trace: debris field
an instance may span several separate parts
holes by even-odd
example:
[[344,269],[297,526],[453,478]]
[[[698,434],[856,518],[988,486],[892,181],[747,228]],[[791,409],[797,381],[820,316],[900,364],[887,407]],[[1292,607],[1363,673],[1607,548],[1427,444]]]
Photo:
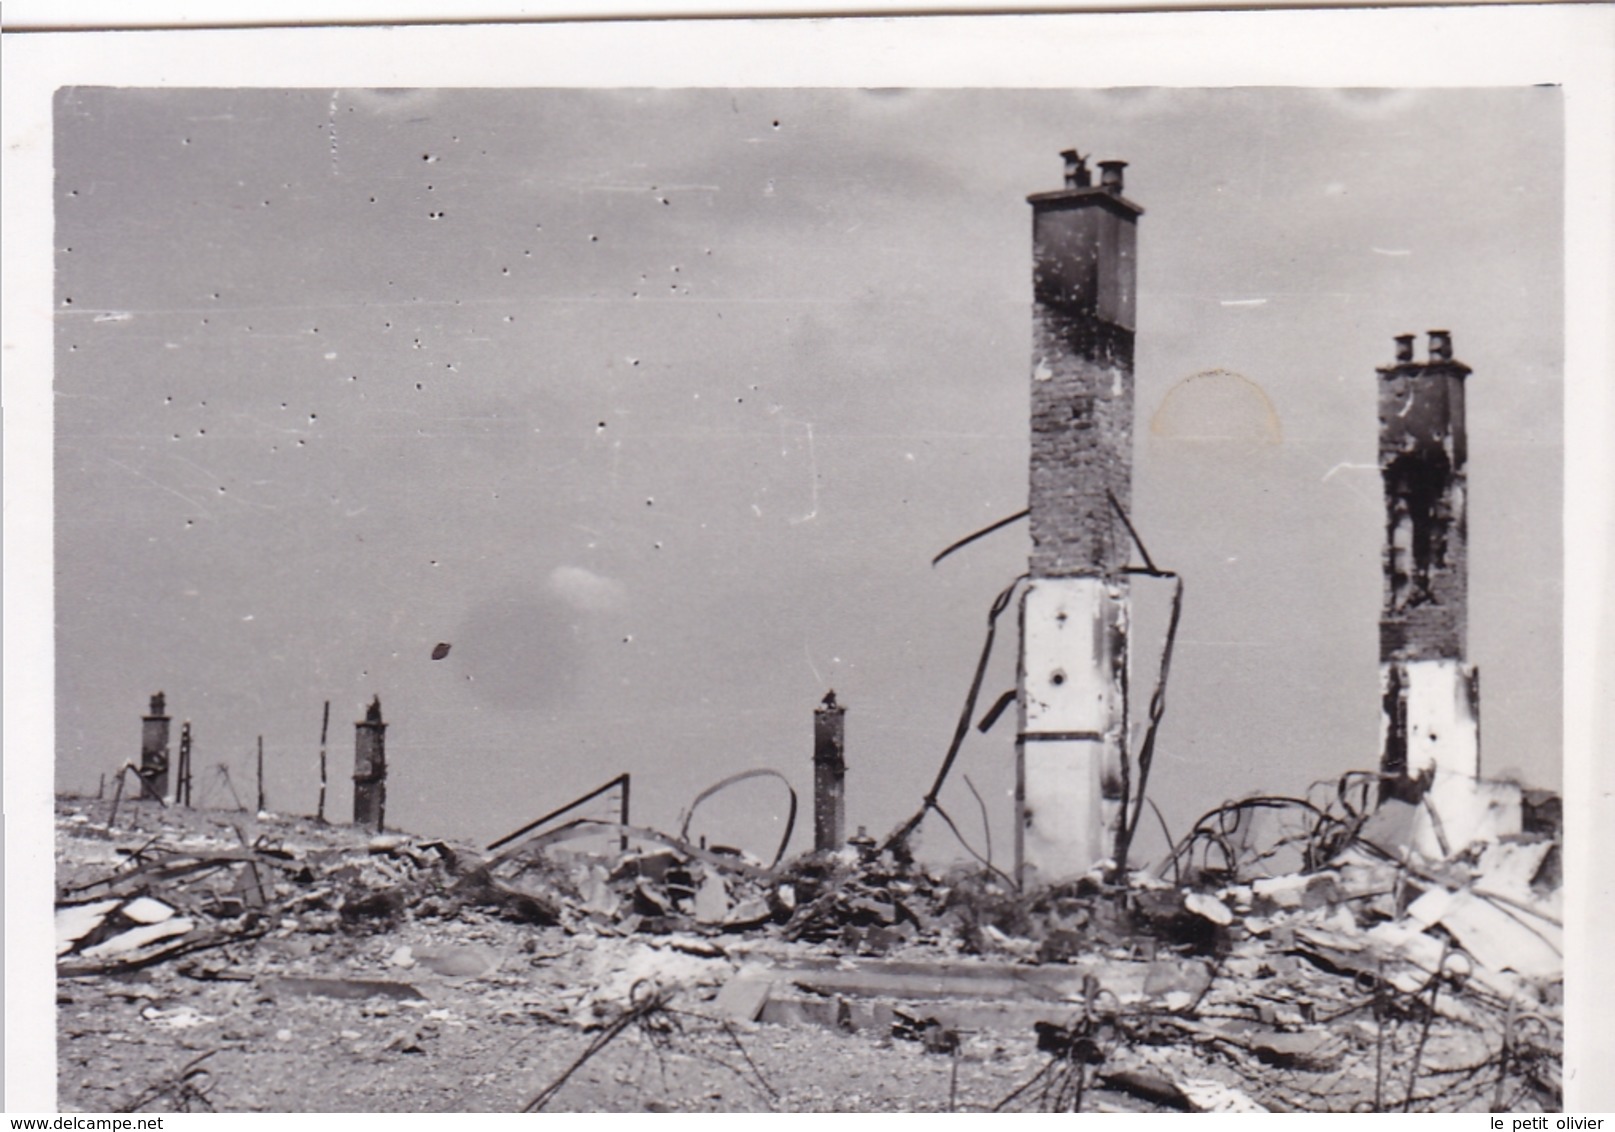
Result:
[[1252,798],[1213,809],[1157,868],[1020,891],[991,868],[931,869],[869,839],[775,864],[616,823],[570,822],[571,842],[542,832],[495,851],[295,817],[166,807],[155,801],[57,801],[58,1090],[63,1111],[1425,1111],[1550,1110],[1562,1105],[1562,941],[1557,828],[1490,837],[1434,861],[1414,849],[1415,805],[1365,805],[1373,774],[1319,787],[1311,798]]

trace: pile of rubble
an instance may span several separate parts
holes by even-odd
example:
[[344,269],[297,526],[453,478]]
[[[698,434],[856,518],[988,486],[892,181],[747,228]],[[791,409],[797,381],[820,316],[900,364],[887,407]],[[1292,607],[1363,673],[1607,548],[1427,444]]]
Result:
[[[1000,1108],[1240,1110],[1458,1110],[1556,1106],[1561,1098],[1562,948],[1557,835],[1538,831],[1484,840],[1435,861],[1414,848],[1415,808],[1391,801],[1345,822],[1301,800],[1247,801],[1212,812],[1156,872],[1111,876],[1101,870],[1072,884],[1021,892],[993,869],[929,870],[868,842],[770,867],[744,854],[651,834],[617,853],[566,853],[539,837],[498,854],[391,834],[368,839],[302,819],[211,817],[211,834],[183,828],[152,807],[127,808],[120,829],[98,823],[94,804],[67,807],[60,828],[78,846],[58,875],[58,974],[64,982],[118,976],[176,961],[192,978],[270,978],[274,965],[252,961],[256,950],[316,939],[336,948],[382,943],[391,970],[476,978],[501,965],[493,951],[435,947],[422,926],[502,922],[511,933],[560,933],[590,947],[594,963],[558,1012],[517,1004],[523,974],[509,975],[510,1006],[528,1022],[594,1034],[589,1056],[626,1031],[656,1041],[656,1020],[693,1010],[734,1039],[762,1024],[812,1025],[904,1042],[956,1059],[982,1037],[1019,1039],[1044,1055],[1033,1076],[1001,1081]],[[279,971],[280,990],[360,999],[421,997],[395,978],[331,980]],[[522,971],[559,957],[527,943]],[[1250,815],[1283,817],[1265,838]]]

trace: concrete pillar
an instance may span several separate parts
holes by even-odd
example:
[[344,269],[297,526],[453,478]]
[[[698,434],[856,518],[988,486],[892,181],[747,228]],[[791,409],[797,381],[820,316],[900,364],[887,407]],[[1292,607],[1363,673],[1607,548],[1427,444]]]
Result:
[[140,771],[143,797],[166,798],[169,790],[170,771],[169,747],[170,717],[165,714],[165,697],[161,691],[151,696],[149,711],[142,719],[142,737]]
[[833,689],[814,712],[815,851],[833,851],[841,848],[845,840],[845,707],[838,704]]
[[381,706],[377,695],[368,707],[365,718],[356,722],[356,736],[354,780],[354,825],[384,829],[386,792],[385,725],[382,719]]
[[1484,830],[1475,823],[1496,819],[1497,808],[1480,796],[1478,676],[1465,660],[1467,629],[1467,502],[1465,384],[1471,368],[1453,359],[1450,333],[1430,331],[1427,361],[1415,361],[1413,335],[1397,336],[1394,364],[1379,367],[1379,452],[1386,508],[1380,648],[1382,699],[1382,796],[1416,802],[1427,797],[1437,816],[1423,818],[1426,830],[1414,840],[1423,853],[1441,855],[1461,848]]
[[1031,535],[1030,580],[1022,598],[1017,769],[1016,861],[1021,882],[1071,880],[1110,855],[1121,814],[1122,763],[1126,733],[1129,597],[1125,569],[1132,547],[1116,509],[1130,506],[1133,435],[1136,223],[1143,210],[1122,196],[1124,162],[1103,162],[1101,184],[1094,187],[1085,157],[1066,151],[1066,188],[1029,197],[1033,210],[1034,293],[1029,518]]

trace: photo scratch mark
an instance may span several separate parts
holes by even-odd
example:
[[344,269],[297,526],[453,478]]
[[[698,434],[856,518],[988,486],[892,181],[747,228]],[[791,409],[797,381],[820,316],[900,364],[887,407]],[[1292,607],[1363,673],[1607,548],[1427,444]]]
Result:
[[787,426],[796,425],[804,430],[808,460],[810,499],[810,507],[806,514],[789,519],[790,524],[795,525],[815,519],[819,512],[818,474],[817,469],[813,427],[810,422],[800,421],[793,421],[781,419],[782,446],[781,455],[787,457],[790,453],[785,434]]
[[[217,483],[219,478],[216,473],[176,452],[167,452],[165,455],[184,464],[198,472],[211,483]],[[228,493],[226,497],[244,507],[270,511],[280,511],[280,506],[249,499],[237,493]],[[265,480],[254,480],[251,486],[257,486],[272,482]],[[220,494],[225,494],[221,488]]]
[[811,654],[811,650],[808,642],[805,638],[804,643],[804,653],[811,671],[813,672],[816,684],[821,685],[825,683],[824,679],[814,663]]
[[328,110],[327,130],[329,138],[329,149],[331,161],[331,172],[333,177],[340,176],[338,145],[336,126],[340,90],[333,90]]
[[[1339,482],[1344,485],[1351,494],[1365,501],[1372,503],[1379,501],[1380,489],[1376,479],[1365,484],[1363,477],[1347,476],[1341,478]],[[1343,461],[1336,464],[1325,472],[1320,482],[1328,482],[1339,470],[1379,472],[1379,465]]]
[[211,519],[212,515],[201,502],[157,480],[141,471],[110,456],[102,456],[108,462],[192,505],[206,519]]
[[1355,463],[1342,461],[1336,464],[1325,472],[1322,478],[1322,482],[1327,482],[1337,472],[1343,470],[1367,470],[1378,471],[1378,464]]

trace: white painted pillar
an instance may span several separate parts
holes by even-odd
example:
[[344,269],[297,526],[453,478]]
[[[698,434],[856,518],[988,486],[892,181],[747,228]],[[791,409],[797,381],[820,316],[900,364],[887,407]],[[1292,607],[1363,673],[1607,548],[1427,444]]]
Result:
[[1430,768],[1473,778],[1480,775],[1478,717],[1472,695],[1473,674],[1467,665],[1454,657],[1393,662],[1401,669],[1401,684],[1405,698],[1407,745],[1407,774],[1415,777]]
[[1025,592],[1021,608],[1020,731],[1017,748],[1017,855],[1023,884],[1056,883],[1080,876],[1111,855],[1120,811],[1119,782],[1127,726],[1124,684],[1130,599],[1126,580],[1086,576],[1032,579]]
[[1521,831],[1521,790],[1516,784],[1487,781],[1480,777],[1478,698],[1474,670],[1455,658],[1392,661],[1381,667],[1387,707],[1401,718],[1388,714],[1381,720],[1387,737],[1399,725],[1405,735],[1406,777],[1429,782],[1413,836],[1413,847],[1428,859],[1440,859],[1459,852],[1477,840],[1491,840]]

